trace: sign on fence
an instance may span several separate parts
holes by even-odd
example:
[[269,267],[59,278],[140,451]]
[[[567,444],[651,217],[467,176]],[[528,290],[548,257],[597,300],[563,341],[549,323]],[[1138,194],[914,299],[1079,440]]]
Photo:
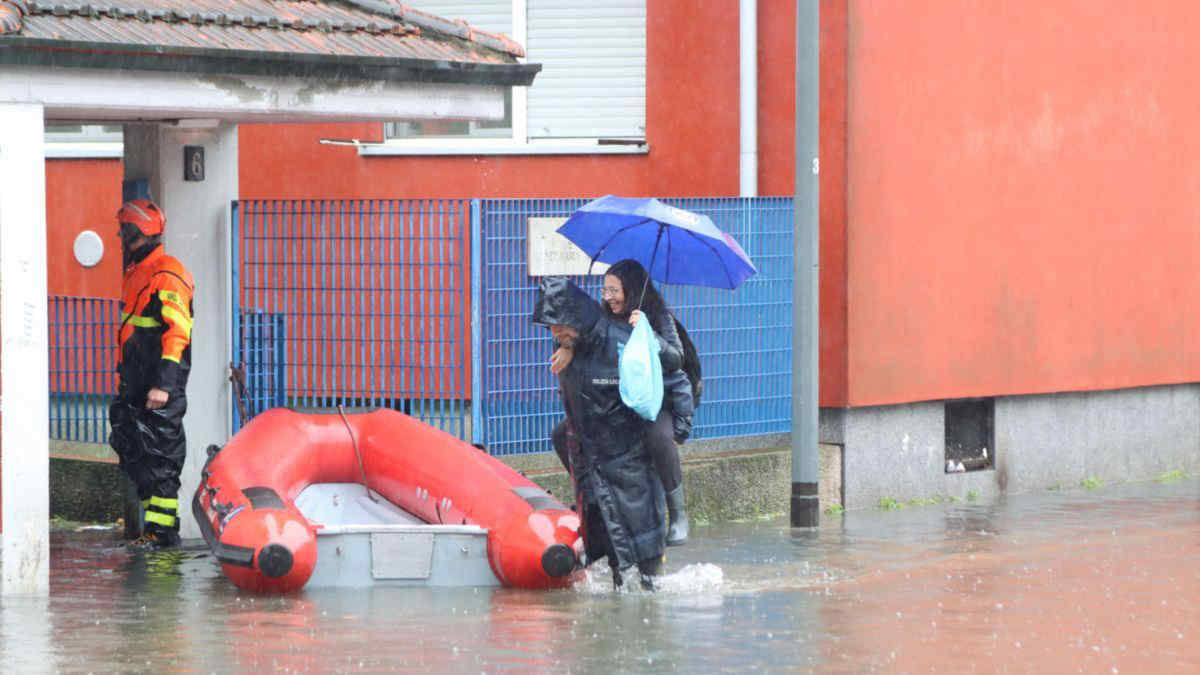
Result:
[[528,247],[527,256],[529,277],[588,275],[590,265],[592,274],[604,274],[610,265],[598,262],[591,266],[590,256],[556,231],[568,219],[564,217],[529,217],[527,221],[527,237]]

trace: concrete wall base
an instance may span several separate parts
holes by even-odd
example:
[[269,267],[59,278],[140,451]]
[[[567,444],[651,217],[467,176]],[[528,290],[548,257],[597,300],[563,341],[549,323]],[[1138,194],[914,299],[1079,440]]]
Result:
[[[123,496],[127,479],[117,464],[103,461],[72,459],[51,457],[49,469],[50,499],[49,512],[51,517],[64,520],[100,523],[114,523],[123,516]],[[190,519],[190,495],[186,515]]]
[[995,398],[993,468],[956,474],[945,472],[945,401],[822,411],[822,440],[841,443],[844,448],[844,502],[847,509],[877,506],[882,498],[904,501],[942,496],[964,498],[972,494],[982,497],[1060,487],[1078,487],[1084,479],[1097,479],[1105,483],[1152,479],[1167,471],[1200,472],[1200,384],[1184,384],[1096,392],[1066,393]]
[[[946,474],[944,401],[822,411],[821,426],[819,497],[822,512],[836,505],[848,509],[873,508],[889,498],[902,503],[917,499],[991,497],[1006,493],[1077,487],[1087,478],[1110,483],[1152,479],[1171,470],[1200,475],[1200,383],[1096,392],[1055,394],[996,398],[994,465],[991,469]],[[686,497],[690,516],[699,523],[786,515],[790,507],[791,452],[787,433],[766,437],[688,442],[683,453]],[[114,521],[120,516],[120,472],[114,463],[51,460],[51,515],[77,520]],[[501,458],[568,504],[574,499],[574,487],[553,452]]]
[[[683,454],[684,484],[689,516],[696,523],[751,519],[786,515],[790,507],[791,454],[786,435],[760,439],[757,443],[746,439],[715,444],[688,443]],[[58,444],[58,456],[50,459],[50,513],[54,517],[70,521],[115,522],[122,516],[122,493],[126,480],[118,466],[105,457],[106,446]],[[574,500],[574,486],[553,452],[503,458],[505,462],[522,472],[569,506]],[[820,448],[820,509],[841,504],[841,446],[824,444]],[[190,504],[191,495],[180,494],[181,501]],[[189,505],[181,515],[191,520]]]
[[[761,439],[756,443],[748,439],[741,441],[752,448],[714,451],[714,445],[701,442],[687,443],[682,454],[685,499],[690,520],[697,523],[755,519],[788,515],[791,501],[791,453],[787,434]],[[554,452],[505,459],[512,465],[568,505],[574,501],[574,487],[569,475],[564,471]],[[831,444],[820,444],[819,449],[819,499],[821,510],[842,506],[842,447]]]

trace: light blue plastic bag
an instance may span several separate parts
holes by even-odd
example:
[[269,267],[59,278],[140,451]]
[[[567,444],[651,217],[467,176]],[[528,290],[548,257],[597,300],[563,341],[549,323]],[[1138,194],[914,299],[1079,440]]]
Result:
[[621,352],[619,359],[619,392],[625,405],[647,420],[655,420],[661,408],[663,397],[663,379],[661,365],[658,354],[659,348],[658,341],[644,316],[634,327],[629,341]]

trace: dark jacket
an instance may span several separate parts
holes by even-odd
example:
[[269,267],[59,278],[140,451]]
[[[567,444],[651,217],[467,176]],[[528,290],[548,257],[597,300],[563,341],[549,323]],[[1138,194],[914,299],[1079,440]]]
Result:
[[683,347],[675,326],[674,317],[668,312],[657,312],[652,315],[647,315],[653,330],[660,343],[660,359],[663,365],[664,374],[670,371],[681,370],[683,362]]
[[689,438],[693,427],[694,414],[692,388],[691,383],[684,370],[678,369],[670,372],[664,371],[663,377],[664,383],[664,401],[663,406],[671,410],[673,417],[673,430],[674,440],[678,443],[683,443]]
[[[541,283],[532,320],[536,323],[569,325],[580,332],[571,364],[559,375],[568,420],[578,442],[570,445],[571,471],[580,508],[589,561],[608,556],[610,565],[620,570],[662,556],[665,544],[665,518],[662,489],[644,441],[648,423],[622,403],[619,392],[618,353],[631,335],[630,325],[604,317],[599,305],[571,282],[561,277],[547,277]],[[590,523],[602,523],[604,532],[592,532]]]
[[[650,321],[650,325],[659,343],[659,352],[664,374],[682,368],[683,361],[683,349],[682,342],[675,327],[674,317],[665,310],[652,312],[643,311],[643,315]],[[613,313],[607,304],[599,303],[605,316],[615,321],[628,322],[631,312],[627,312],[619,314]]]
[[[662,366],[664,385],[664,399],[663,406],[673,414],[673,431],[676,442],[682,443],[689,438],[693,425],[694,410],[691,383],[682,367],[684,350],[675,325],[675,319],[668,311],[643,314],[650,322],[651,327],[659,343],[659,355]],[[630,314],[615,314],[601,303],[600,307],[605,316],[615,322],[627,322]]]

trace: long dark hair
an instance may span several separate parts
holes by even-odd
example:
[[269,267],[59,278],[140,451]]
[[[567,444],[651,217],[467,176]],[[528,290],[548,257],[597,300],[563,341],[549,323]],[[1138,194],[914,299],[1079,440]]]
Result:
[[[636,259],[624,259],[610,266],[606,273],[615,276],[620,280],[623,287],[625,302],[622,313],[616,316],[623,318],[628,317],[632,310],[640,308],[647,317],[662,317],[670,314],[667,305],[652,283],[647,283],[647,272]],[[607,315],[615,315],[607,303],[601,303]]]

